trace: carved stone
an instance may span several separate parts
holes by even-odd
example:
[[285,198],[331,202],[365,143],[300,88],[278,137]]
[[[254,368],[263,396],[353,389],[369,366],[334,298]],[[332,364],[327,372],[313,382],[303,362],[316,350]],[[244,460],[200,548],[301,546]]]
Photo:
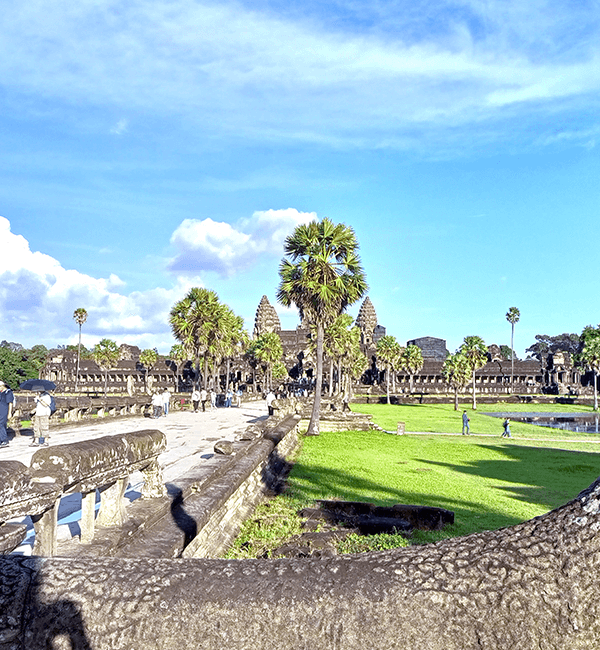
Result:
[[406,549],[324,559],[284,560],[116,559],[29,559],[13,556],[0,557],[0,645],[38,650],[54,647],[105,650],[137,648],[171,650],[193,647],[205,650],[263,650],[332,649],[423,650],[532,650],[589,650],[600,645],[600,584],[597,577],[600,560],[600,480],[596,482],[574,500],[555,511],[513,527]]
[[356,325],[360,328],[361,334],[361,342],[366,345],[371,345],[373,342],[373,337],[374,331],[377,325],[377,316],[373,305],[369,297],[366,297],[361,306],[356,321]]
[[281,330],[281,326],[279,318],[275,309],[270,303],[266,295],[263,295],[256,312],[254,332],[254,338],[269,332],[278,332]]

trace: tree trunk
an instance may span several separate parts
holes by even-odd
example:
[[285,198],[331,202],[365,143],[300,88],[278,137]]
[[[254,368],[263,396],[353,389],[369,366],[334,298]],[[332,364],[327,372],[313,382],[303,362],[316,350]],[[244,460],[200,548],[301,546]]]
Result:
[[387,397],[387,404],[390,404],[390,367],[389,364],[386,368],[386,377]]
[[598,404],[597,383],[597,373],[595,370],[593,374],[594,388],[594,411],[598,411]]
[[511,394],[515,393],[514,392],[514,323],[511,323]]
[[414,386],[414,375],[412,374],[410,374],[410,382],[409,386],[410,390],[410,394],[412,394]]
[[333,385],[334,367],[334,363],[333,358],[330,358],[330,371],[329,384],[329,388],[328,393],[330,397],[333,395]]
[[455,399],[454,402],[454,410],[457,411],[458,411],[459,407],[458,400],[458,387],[455,387],[454,394]]
[[319,426],[321,398],[323,371],[323,352],[324,328],[322,323],[317,323],[316,356],[316,380],[314,392],[314,399],[311,417],[306,435],[319,435],[320,431]]
[[80,360],[81,338],[81,325],[79,325],[79,338],[78,347],[77,364],[76,368],[75,387],[75,392],[78,392],[79,376],[80,364]]
[[475,369],[473,369],[472,378],[472,410],[476,410],[477,407],[476,402],[476,396],[475,377],[475,373],[476,373]]

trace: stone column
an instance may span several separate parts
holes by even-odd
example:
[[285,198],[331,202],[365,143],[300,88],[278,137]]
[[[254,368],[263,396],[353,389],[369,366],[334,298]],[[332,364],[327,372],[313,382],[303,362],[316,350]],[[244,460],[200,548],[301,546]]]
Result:
[[155,459],[152,463],[142,470],[143,478],[144,476],[144,484],[142,490],[142,497],[145,498],[161,497],[166,495],[166,487],[165,489],[162,473],[162,469],[157,460]]
[[95,520],[96,489],[92,491],[82,494],[80,529],[80,540],[82,544],[88,544],[92,542],[94,536]]
[[41,514],[33,515],[32,520],[35,532],[35,540],[33,550],[33,555],[45,556],[50,557],[56,555],[57,527],[57,515],[59,499],[53,506]]
[[107,487],[100,489],[101,495],[101,503],[97,521],[99,526],[113,527],[122,525],[126,519],[124,496],[128,480],[129,479],[123,478],[119,480]]

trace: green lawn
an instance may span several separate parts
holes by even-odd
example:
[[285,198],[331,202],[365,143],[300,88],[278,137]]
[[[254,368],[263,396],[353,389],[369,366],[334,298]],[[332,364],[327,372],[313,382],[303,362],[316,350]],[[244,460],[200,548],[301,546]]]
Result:
[[[376,424],[389,431],[396,431],[398,422],[403,421],[406,425],[406,432],[460,433],[462,429],[462,410],[466,408],[470,421],[471,434],[495,434],[499,436],[502,432],[502,419],[485,415],[484,412],[536,412],[593,413],[591,407],[578,405],[546,404],[509,404],[500,402],[493,404],[479,404],[476,411],[464,406],[458,411],[454,411],[454,404],[418,405],[399,405],[355,404],[351,407],[353,411],[372,414]],[[514,421],[510,423],[512,435],[516,437],[523,436],[529,438],[556,438],[578,440],[576,441],[598,439],[598,434],[573,433]]]

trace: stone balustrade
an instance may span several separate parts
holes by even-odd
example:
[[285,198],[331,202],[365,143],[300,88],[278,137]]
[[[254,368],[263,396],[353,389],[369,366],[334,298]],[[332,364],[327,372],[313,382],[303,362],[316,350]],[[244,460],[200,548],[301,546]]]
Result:
[[[31,515],[35,531],[34,554],[51,557],[56,552],[58,504],[63,496],[82,493],[81,543],[88,543],[93,540],[95,525],[118,526],[125,521],[124,494],[131,472],[140,471],[145,475],[142,497],[157,497],[166,494],[157,457],[166,447],[166,436],[158,430],[146,430],[65,445],[58,445],[37,450],[33,456],[29,468],[17,461],[0,461],[0,553],[10,552],[22,542],[27,528],[22,524],[6,524],[9,520]],[[97,520],[95,517],[96,490],[101,493],[101,505]]]
[[600,645],[600,586],[596,577],[600,556],[600,480],[596,482],[571,502],[556,510],[513,527],[396,550],[324,559],[237,560],[122,558],[0,558],[0,648],[99,650],[179,650],[186,648],[209,650],[301,650],[363,650],[370,647],[379,650],[508,650],[587,650]]

